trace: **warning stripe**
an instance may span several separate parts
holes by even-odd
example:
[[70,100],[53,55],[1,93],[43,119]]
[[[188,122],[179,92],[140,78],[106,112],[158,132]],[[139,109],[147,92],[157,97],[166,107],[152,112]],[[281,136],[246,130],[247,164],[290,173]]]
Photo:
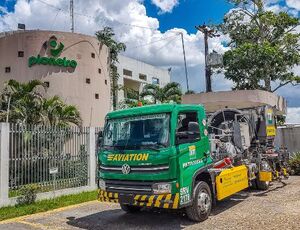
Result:
[[163,205],[163,208],[169,208],[169,204],[171,204],[167,202],[170,202],[172,195],[173,194],[168,194],[165,199],[164,201],[165,201]]
[[[177,194],[172,194],[152,195],[135,195],[134,197],[134,201],[132,205],[134,205],[142,207],[151,207],[162,208],[169,209],[167,208],[176,209],[179,207],[179,193],[175,193]],[[119,194],[117,193],[112,192],[108,192],[101,190],[99,190],[98,196],[98,200],[101,202],[106,202],[119,203]]]
[[160,202],[164,196],[165,195],[159,195],[157,199],[156,200],[154,207],[158,207],[159,208],[161,203],[162,202]]
[[153,200],[155,196],[154,195],[150,196],[150,198],[148,200],[147,207],[151,207],[153,203]]
[[[140,200],[141,201],[145,201],[147,197],[147,195],[143,195]],[[145,205],[145,202],[139,202],[141,203],[138,205],[143,206]]]
[[179,198],[179,193],[176,193],[175,198],[173,200],[174,202],[172,207],[173,209],[177,209],[178,208]]

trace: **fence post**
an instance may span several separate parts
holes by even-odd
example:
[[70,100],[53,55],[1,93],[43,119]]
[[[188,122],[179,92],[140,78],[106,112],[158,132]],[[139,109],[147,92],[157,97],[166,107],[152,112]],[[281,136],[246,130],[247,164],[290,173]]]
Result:
[[8,197],[9,199],[9,193],[8,195],[9,189],[9,130],[9,123],[0,123],[0,207],[3,206],[7,205],[9,202]]
[[97,166],[96,157],[96,137],[95,128],[93,127],[89,127],[89,186],[96,189],[96,164]]

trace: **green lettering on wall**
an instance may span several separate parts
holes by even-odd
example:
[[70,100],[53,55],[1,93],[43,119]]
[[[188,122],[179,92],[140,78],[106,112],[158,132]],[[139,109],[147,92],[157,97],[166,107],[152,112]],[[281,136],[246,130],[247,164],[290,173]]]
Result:
[[75,69],[77,65],[77,62],[74,60],[69,60],[65,57],[61,58],[58,58],[58,57],[63,50],[64,48],[64,44],[60,42],[59,44],[55,41],[57,40],[53,40],[49,39],[52,41],[49,41],[50,51],[51,57],[41,57],[40,55],[28,57],[28,67],[31,67],[35,65],[49,65],[63,67],[69,68],[73,68]]

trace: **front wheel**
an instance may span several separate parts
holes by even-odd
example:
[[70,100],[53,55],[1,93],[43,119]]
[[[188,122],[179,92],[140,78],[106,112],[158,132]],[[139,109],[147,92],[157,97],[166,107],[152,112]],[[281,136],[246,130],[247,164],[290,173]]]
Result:
[[188,218],[192,220],[197,222],[201,222],[207,219],[210,214],[212,206],[212,200],[211,191],[209,186],[206,182],[202,181],[200,181],[196,186],[194,192],[194,198],[191,206],[186,208],[186,211]]
[[135,213],[140,211],[141,209],[141,207],[130,205],[124,204],[120,204],[122,210],[128,213]]

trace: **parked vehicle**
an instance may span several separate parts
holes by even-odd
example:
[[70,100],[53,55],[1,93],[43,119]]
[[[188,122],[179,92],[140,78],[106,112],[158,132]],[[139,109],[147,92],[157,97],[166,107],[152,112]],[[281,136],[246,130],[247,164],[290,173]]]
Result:
[[164,104],[160,105],[145,106],[112,112],[107,114],[99,154],[99,201],[120,203],[122,209],[127,212],[137,212],[143,208],[184,209],[191,220],[199,222],[207,219],[215,203],[251,186],[266,190],[272,180],[286,178],[288,175],[284,166],[285,160],[281,153],[276,152],[272,144],[276,131],[274,108],[265,105],[245,110],[231,109],[222,109],[213,113],[207,118],[204,106],[200,105],[176,104]]

